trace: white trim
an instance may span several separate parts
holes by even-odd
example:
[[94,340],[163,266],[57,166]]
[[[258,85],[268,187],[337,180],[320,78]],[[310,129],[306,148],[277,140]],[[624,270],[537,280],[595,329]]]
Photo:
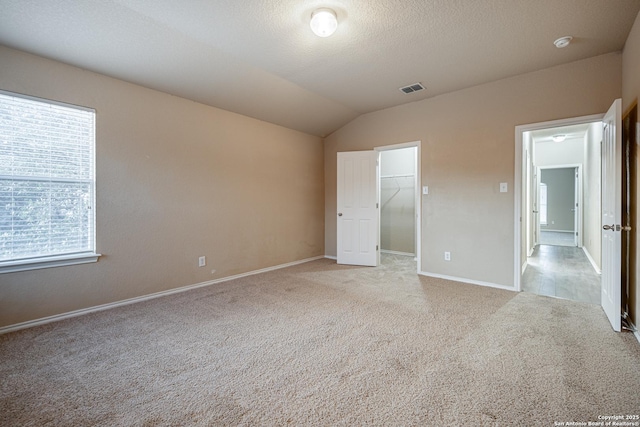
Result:
[[309,258],[252,271],[235,275],[172,289],[123,300],[91,307],[33,320],[19,323],[0,328],[0,335],[28,328],[42,325],[83,315],[106,310],[149,300],[195,289],[250,276],[293,266],[325,258],[323,255]]
[[525,261],[522,266],[522,274],[524,274],[526,269],[527,269],[528,265],[529,265],[527,261]]
[[546,229],[548,228],[542,229],[541,227],[540,232],[548,232],[565,233],[574,233],[574,231],[563,230],[551,229]]
[[583,246],[582,248],[587,258],[596,272],[597,274],[601,275],[602,273],[600,269],[597,265],[595,261],[590,254],[586,247]]
[[56,267],[73,265],[97,262],[101,254],[91,253],[81,253],[79,254],[73,254],[48,257],[43,257],[28,259],[10,261],[0,262],[0,274],[9,273],[32,270]]
[[422,249],[422,232],[421,228],[422,218],[422,179],[421,150],[422,144],[421,140],[417,140],[408,142],[390,145],[374,147],[377,152],[416,147],[415,184],[415,212],[416,216],[415,227],[416,251],[415,257],[417,261],[417,274],[420,274],[422,263],[421,255]]
[[539,166],[538,168],[542,170],[555,169],[568,169],[580,167],[584,164],[580,163],[576,163],[574,164],[553,165],[547,166]]
[[70,108],[82,110],[89,112],[97,113],[95,108],[83,106],[76,104],[69,103],[46,98],[39,97],[28,95],[21,93],[8,91],[4,90],[0,90],[0,94],[10,97],[14,97],[21,98],[33,101],[51,104],[61,106],[66,108]]
[[639,343],[640,343],[640,331],[637,330],[633,332],[635,336]]
[[516,291],[521,291],[521,247],[522,243],[521,234],[521,224],[522,218],[521,205],[523,196],[521,191],[522,185],[523,156],[523,136],[524,132],[556,127],[590,123],[602,121],[604,114],[593,115],[564,119],[515,126],[514,191],[514,287]]
[[387,250],[381,249],[380,252],[394,255],[405,256],[416,257],[416,254],[412,253],[403,252],[397,251]]
[[376,147],[375,146],[374,150],[379,151],[386,151],[406,148],[417,147],[422,142],[418,140],[415,141],[412,141],[408,142]]
[[470,279],[431,273],[422,271],[418,273],[424,276],[449,280],[464,283],[483,286],[488,287],[511,291],[516,291],[513,287],[487,282],[479,281]]
[[324,258],[329,259],[336,261],[337,261],[337,256],[325,255],[324,254]]

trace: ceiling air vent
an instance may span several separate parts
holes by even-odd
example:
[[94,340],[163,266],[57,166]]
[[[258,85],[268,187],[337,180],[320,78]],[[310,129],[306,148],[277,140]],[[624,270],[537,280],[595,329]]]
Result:
[[416,83],[403,87],[399,89],[406,94],[408,94],[419,91],[423,90],[426,88],[420,83]]

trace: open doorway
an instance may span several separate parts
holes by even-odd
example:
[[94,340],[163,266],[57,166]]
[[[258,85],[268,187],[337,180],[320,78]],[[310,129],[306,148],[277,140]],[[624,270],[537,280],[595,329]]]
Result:
[[577,164],[572,166],[559,166],[538,168],[539,181],[537,189],[539,199],[538,208],[539,213],[536,217],[539,222],[537,229],[539,230],[539,244],[544,245],[578,247],[582,247],[581,241],[582,229],[582,166]]
[[521,246],[517,249],[521,256],[521,268],[519,272],[520,290],[537,294],[586,302],[599,305],[601,296],[600,271],[601,237],[601,167],[602,115],[552,122],[544,126],[531,125],[531,129],[522,131],[521,195],[522,233]]
[[379,242],[381,261],[397,262],[405,264],[410,264],[415,271],[420,271],[419,264],[420,241],[419,226],[419,182],[419,141],[414,143],[400,144],[375,148],[380,153],[379,178],[379,203],[380,225]]

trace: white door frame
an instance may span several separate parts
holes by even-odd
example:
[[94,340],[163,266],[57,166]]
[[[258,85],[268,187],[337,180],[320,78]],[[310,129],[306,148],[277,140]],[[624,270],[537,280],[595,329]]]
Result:
[[[574,240],[577,247],[582,248],[583,244],[582,238],[583,232],[582,228],[583,220],[582,213],[583,196],[582,191],[583,185],[582,168],[582,164],[568,164],[566,165],[556,165],[539,167],[538,170],[563,169],[578,169],[578,178],[577,176],[578,188],[578,192],[575,196],[578,206],[574,214],[575,221],[574,226],[574,232],[578,232],[577,240],[574,233]],[[538,230],[540,230],[539,217],[538,215]],[[576,180],[574,177],[574,183]]]
[[[528,256],[532,256],[536,245],[538,245],[540,241],[540,197],[541,171],[539,167],[534,167],[535,171],[535,189],[534,193],[535,201],[535,208],[536,212],[535,217],[535,222],[533,230],[534,242],[533,247],[528,248],[529,252]],[[526,259],[524,263],[526,265]]]
[[604,118],[604,114],[593,115],[543,122],[515,126],[514,192],[514,287],[516,291],[521,291],[522,265],[521,253],[523,241],[521,232],[522,214],[521,204],[523,195],[522,192],[523,170],[527,169],[522,167],[526,161],[526,156],[523,156],[523,147],[524,141],[523,134],[526,132],[556,127],[599,122]]
[[[421,141],[413,141],[409,142],[396,144],[376,147],[373,149],[379,152],[383,151],[387,151],[405,148],[416,147],[416,163],[415,186],[415,197],[416,217],[415,228],[417,271],[418,275],[421,271],[421,213],[422,209],[421,196]],[[379,232],[377,236],[381,236]]]

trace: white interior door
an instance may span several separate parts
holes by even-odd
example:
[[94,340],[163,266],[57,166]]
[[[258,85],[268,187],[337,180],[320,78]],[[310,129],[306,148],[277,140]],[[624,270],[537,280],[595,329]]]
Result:
[[579,243],[579,233],[581,233],[580,220],[580,214],[579,201],[580,197],[579,172],[579,168],[576,167],[574,170],[574,201],[573,205],[574,221],[574,246],[581,246]]
[[603,119],[602,165],[602,245],[602,287],[601,304],[615,332],[621,330],[621,201],[621,177],[622,155],[621,118],[621,100],[617,98]]
[[379,255],[378,246],[379,242],[378,177],[378,151],[361,151],[359,152],[344,152],[338,153],[337,178],[337,263],[344,264],[370,266],[377,266],[379,262]]

